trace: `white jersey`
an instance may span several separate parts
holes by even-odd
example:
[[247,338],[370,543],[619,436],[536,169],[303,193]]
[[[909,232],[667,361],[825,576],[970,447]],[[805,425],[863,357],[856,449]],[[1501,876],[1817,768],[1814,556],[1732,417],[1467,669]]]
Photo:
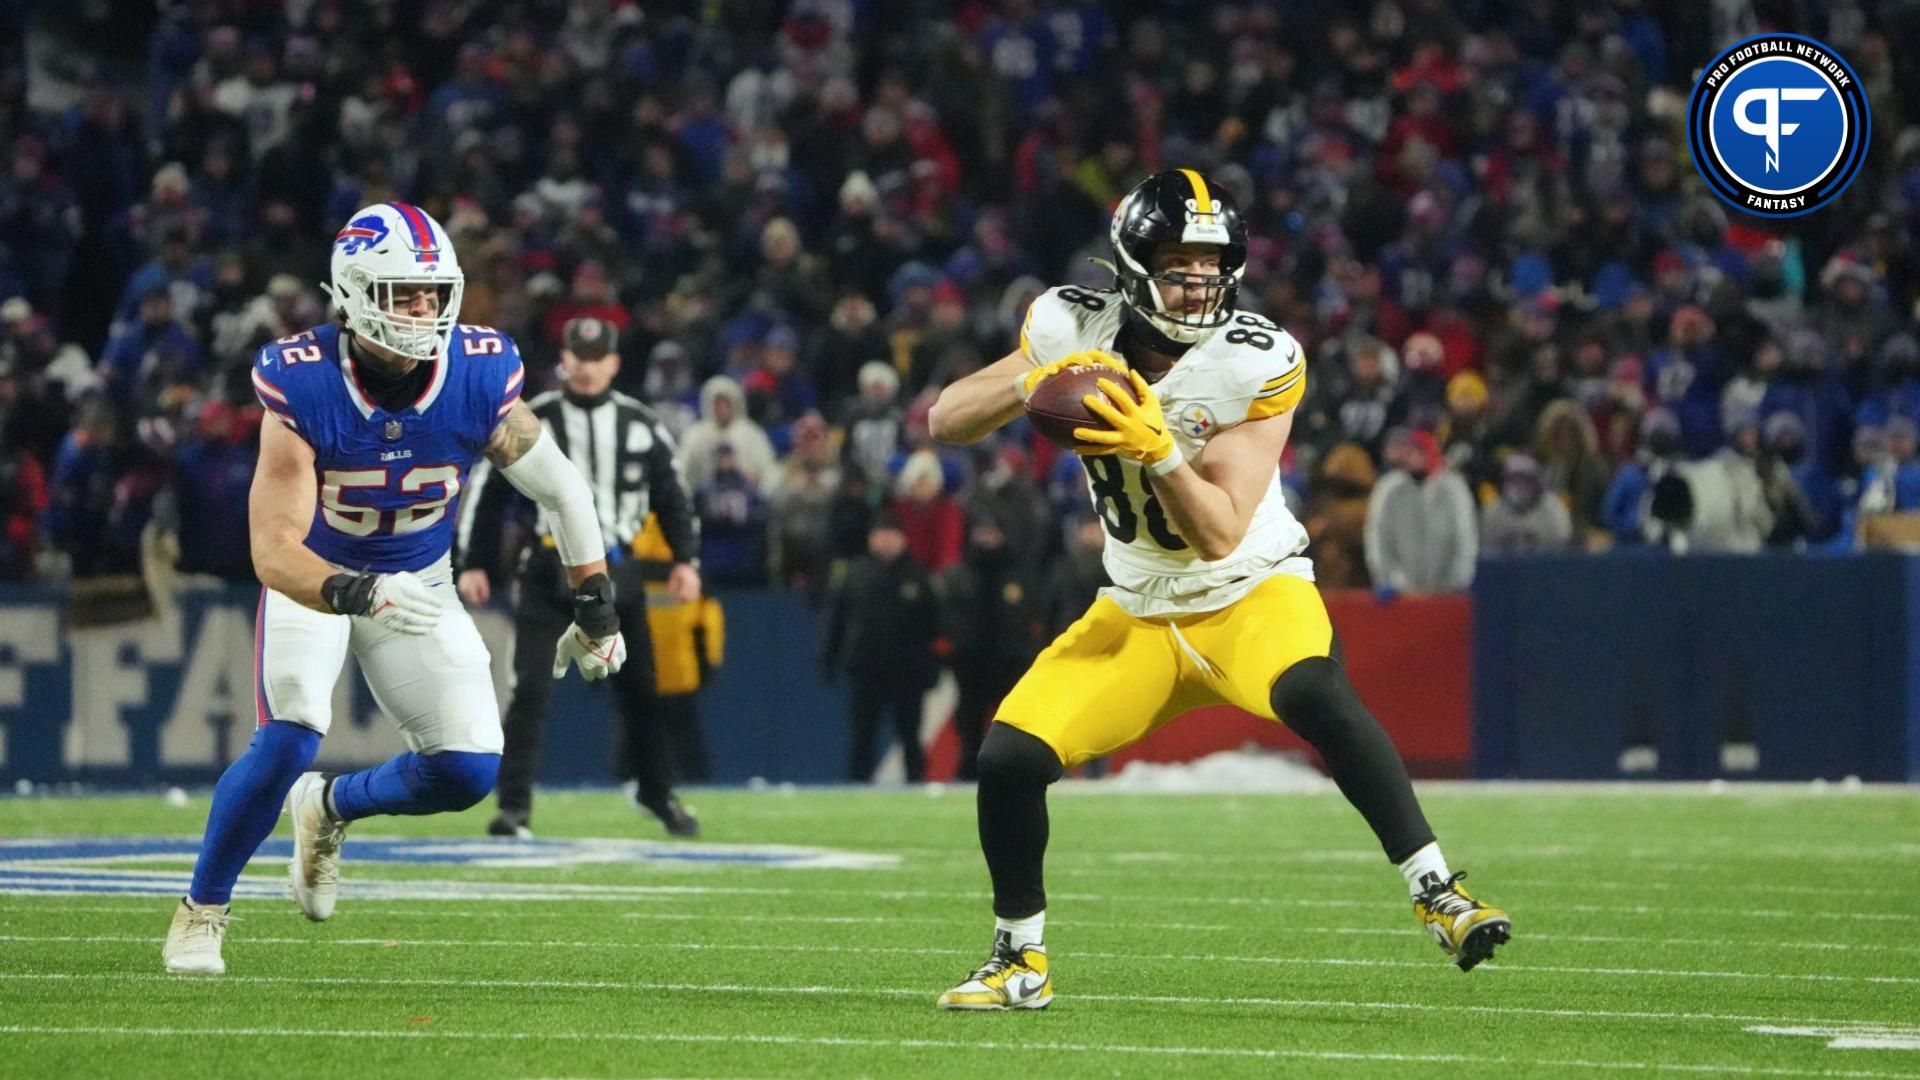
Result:
[[[1312,563],[1304,556],[1308,535],[1285,504],[1277,461],[1268,487],[1240,544],[1222,560],[1204,560],[1173,528],[1140,465],[1117,456],[1084,457],[1094,507],[1109,534],[1102,561],[1115,586],[1102,591],[1130,614],[1143,618],[1214,611],[1226,607],[1276,572],[1313,578]],[[1276,416],[1294,407],[1305,393],[1305,352],[1291,335],[1260,316],[1242,310],[1226,324],[1202,335],[1153,387],[1188,461],[1198,464],[1210,439],[1243,423]],[[1088,349],[1112,350],[1123,322],[1124,304],[1118,293],[1070,287],[1053,288],[1034,300],[1021,333],[1021,346],[1031,363],[1042,365]]]

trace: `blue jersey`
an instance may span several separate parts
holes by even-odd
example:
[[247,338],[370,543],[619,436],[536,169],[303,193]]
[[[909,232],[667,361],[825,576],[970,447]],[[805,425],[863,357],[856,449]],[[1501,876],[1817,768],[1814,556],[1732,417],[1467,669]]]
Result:
[[319,496],[306,545],[323,559],[348,570],[419,571],[450,552],[454,515],[451,511],[473,462],[480,456],[492,433],[520,395],[525,369],[513,340],[487,327],[459,325],[418,401],[392,413],[371,401],[362,389],[338,325],[325,325],[273,342],[260,351],[251,378],[260,402],[298,433],[315,452]]

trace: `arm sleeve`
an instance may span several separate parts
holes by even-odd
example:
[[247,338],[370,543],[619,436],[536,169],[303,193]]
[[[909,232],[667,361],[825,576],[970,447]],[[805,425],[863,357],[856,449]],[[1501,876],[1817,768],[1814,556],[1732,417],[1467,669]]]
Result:
[[590,488],[573,464],[560,452],[551,435],[543,428],[538,441],[523,456],[499,471],[514,487],[535,501],[545,512],[562,561],[566,566],[579,566],[603,559],[607,554]]
[[692,497],[679,464],[675,444],[663,425],[649,421],[654,439],[648,453],[648,469],[651,508],[657,515],[664,536],[676,562],[697,562],[699,554],[699,519],[694,510]]

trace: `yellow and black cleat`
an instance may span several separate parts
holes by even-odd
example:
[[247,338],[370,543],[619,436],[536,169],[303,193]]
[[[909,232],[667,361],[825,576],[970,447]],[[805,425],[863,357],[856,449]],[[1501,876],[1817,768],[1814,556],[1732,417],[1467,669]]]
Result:
[[1463,972],[1492,957],[1496,948],[1511,939],[1511,920],[1507,913],[1476,900],[1459,883],[1467,875],[1462,871],[1443,881],[1437,874],[1427,876],[1424,891],[1412,900],[1416,916]]
[[1006,932],[997,932],[992,955],[962,983],[940,995],[936,1005],[945,1010],[995,1011],[1021,1009],[1045,1009],[1053,1000],[1053,988],[1044,945],[1035,943],[1016,950]]

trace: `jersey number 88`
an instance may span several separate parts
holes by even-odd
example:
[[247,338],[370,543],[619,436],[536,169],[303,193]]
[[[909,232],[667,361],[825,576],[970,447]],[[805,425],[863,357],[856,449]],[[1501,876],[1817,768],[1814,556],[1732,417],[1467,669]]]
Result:
[[1126,472],[1118,460],[1109,455],[1083,458],[1092,481],[1093,506],[1109,535],[1121,543],[1130,545],[1137,537],[1140,518],[1144,517],[1148,535],[1159,547],[1170,551],[1187,549],[1189,545],[1170,527],[1158,498],[1148,486],[1145,491],[1146,499],[1140,511],[1136,511],[1126,483]]

